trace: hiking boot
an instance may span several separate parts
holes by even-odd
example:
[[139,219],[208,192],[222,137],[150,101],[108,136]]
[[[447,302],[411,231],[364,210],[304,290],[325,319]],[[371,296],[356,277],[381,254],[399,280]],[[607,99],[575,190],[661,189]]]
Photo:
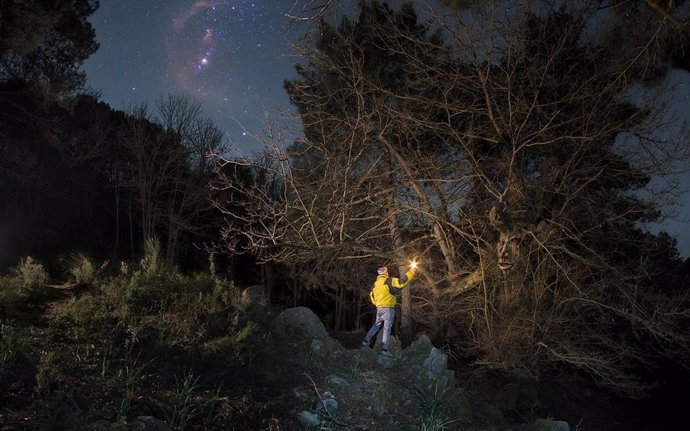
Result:
[[386,349],[387,350],[382,350],[381,353],[382,356],[391,357],[393,357],[393,355],[390,351]]
[[363,341],[361,345],[363,346],[361,347],[364,347],[371,348],[370,343],[369,343],[365,341]]

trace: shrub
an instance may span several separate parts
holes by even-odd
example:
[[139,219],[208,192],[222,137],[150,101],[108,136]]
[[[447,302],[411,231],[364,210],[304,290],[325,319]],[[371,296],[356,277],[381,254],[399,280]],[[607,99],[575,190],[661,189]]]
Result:
[[21,290],[21,285],[19,281],[16,277],[8,276],[0,276],[0,309],[4,310],[7,314],[16,309],[16,308],[22,299]]
[[36,374],[36,383],[35,390],[38,395],[42,397],[50,394],[63,379],[63,375],[58,366],[53,352],[44,352],[41,357]]
[[156,239],[149,238],[145,241],[144,248],[144,256],[141,261],[141,274],[145,279],[149,279],[161,274],[164,268],[161,252],[160,242]]
[[13,363],[19,356],[24,345],[24,342],[20,334],[14,326],[7,324],[2,324],[0,327],[0,362],[8,364]]
[[20,260],[19,264],[13,271],[20,284],[23,289],[34,289],[42,287],[50,280],[48,274],[41,263],[35,260],[30,256]]
[[100,297],[96,297],[90,294],[85,294],[79,298],[73,298],[60,304],[56,304],[53,308],[52,313],[52,320],[57,326],[61,327],[70,335],[77,338],[85,335],[103,332],[106,328],[102,325],[106,319],[108,310],[107,305]]
[[199,407],[194,402],[195,393],[200,388],[197,384],[199,377],[194,377],[191,371],[184,375],[183,381],[178,383],[172,412],[170,413],[169,420],[170,425],[177,429],[185,429],[188,422],[200,412]]
[[92,261],[82,254],[81,253],[72,256],[69,269],[69,272],[72,276],[77,284],[94,284],[96,277],[96,271],[92,262]]

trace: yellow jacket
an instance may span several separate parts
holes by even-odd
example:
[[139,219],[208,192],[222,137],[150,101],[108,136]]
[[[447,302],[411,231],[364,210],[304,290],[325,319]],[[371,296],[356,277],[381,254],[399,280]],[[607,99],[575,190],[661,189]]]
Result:
[[370,293],[371,302],[377,307],[395,307],[397,302],[397,298],[393,295],[394,289],[402,289],[414,278],[415,272],[411,270],[399,279],[394,277],[387,277],[383,275],[378,276]]

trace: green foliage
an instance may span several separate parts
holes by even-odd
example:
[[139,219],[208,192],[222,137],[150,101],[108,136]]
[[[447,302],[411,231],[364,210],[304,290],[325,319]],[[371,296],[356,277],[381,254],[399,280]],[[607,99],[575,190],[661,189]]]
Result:
[[140,266],[141,266],[140,273],[143,276],[144,280],[149,280],[156,276],[161,275],[164,267],[163,260],[161,253],[161,246],[159,240],[150,238],[145,241],[144,248],[144,256],[141,261]]
[[80,284],[86,284],[90,285],[94,283],[96,279],[96,271],[91,260],[82,254],[77,254],[72,257],[69,272],[74,279],[75,283]]
[[204,421],[204,425],[207,426],[211,425],[223,416],[223,404],[224,398],[221,396],[222,392],[222,387],[219,385],[204,402],[204,408],[206,411],[206,413]]
[[67,334],[75,338],[80,338],[98,334],[110,330],[106,324],[108,320],[108,313],[112,310],[112,306],[102,300],[102,297],[97,297],[92,294],[88,293],[78,298],[73,297],[63,303],[57,304],[53,307],[52,314],[52,321]]
[[103,377],[110,372],[112,367],[113,355],[113,349],[112,345],[108,345],[104,350],[103,348],[100,364],[100,373]]
[[[240,291],[231,283],[227,283],[209,274],[182,275],[168,272],[162,266],[155,270],[156,250],[150,250],[139,270],[134,272],[127,271],[107,280],[94,279],[93,290],[79,292],[66,300],[57,302],[51,307],[52,331],[57,336],[68,335],[76,341],[88,343],[86,352],[79,347],[74,355],[82,366],[93,371],[93,376],[106,383],[113,394],[122,394],[114,402],[107,404],[112,416],[122,422],[133,413],[135,399],[141,395],[143,366],[138,365],[139,358],[158,362],[161,356],[173,351],[190,360],[193,367],[201,349],[203,361],[215,361],[216,355],[226,363],[229,357],[248,363],[248,348],[258,330],[257,324],[244,317],[236,307],[240,302]],[[168,415],[169,423],[176,429],[185,429],[198,422],[210,426],[228,414],[229,410],[220,387],[212,391],[202,391],[199,377],[189,372],[180,378],[171,400]],[[50,353],[42,360],[36,391],[45,394],[49,393],[49,389],[62,382],[55,358]]]
[[21,288],[21,284],[17,277],[11,276],[0,276],[0,309],[3,309],[8,314],[17,307],[22,300]]
[[54,352],[43,352],[40,359],[35,377],[36,381],[35,391],[39,396],[44,397],[51,393],[59,383],[61,383],[64,377],[60,369]]
[[127,357],[124,362],[122,367],[118,369],[113,379],[114,387],[119,388],[124,388],[123,398],[121,402],[118,417],[127,417],[131,409],[132,402],[140,391],[140,381],[146,368],[149,363],[141,364],[138,363],[138,358],[133,358]]
[[456,429],[453,425],[456,421],[452,420],[441,415],[431,415],[422,419],[422,421],[419,430],[422,431],[442,431]]
[[25,258],[21,258],[19,265],[13,269],[14,275],[19,282],[22,289],[31,291],[32,290],[42,288],[49,280],[49,276],[41,263],[33,259],[30,255]]
[[62,3],[58,3],[29,0],[23,1],[9,0],[3,3],[3,13],[0,17],[0,26],[3,30],[0,34],[0,60],[14,71],[8,75],[22,79],[46,83],[58,94],[75,91],[85,83],[85,74],[80,65],[98,48],[93,27],[87,19],[97,8],[97,3],[87,0],[78,0]]
[[[191,350],[204,341],[219,335],[226,335],[230,324],[228,311],[238,302],[239,292],[230,284],[224,284],[207,274],[197,274],[190,277],[154,271],[149,265],[150,274],[158,272],[156,276],[146,277],[139,271],[130,276],[124,275],[97,285],[96,290],[55,305],[52,311],[53,322],[68,334],[76,338],[122,335],[128,339],[129,346],[146,345],[149,350],[153,347],[174,346]],[[246,328],[238,333],[239,344],[251,328]],[[154,250],[149,256],[156,255]],[[146,261],[154,262],[155,258]]]
[[200,386],[197,385],[199,377],[194,377],[191,371],[185,373],[182,382],[178,382],[173,408],[168,421],[171,426],[175,429],[184,430],[190,420],[200,413],[200,408],[194,403],[194,395]]
[[420,407],[423,412],[429,416],[435,416],[439,414],[441,408],[442,402],[446,396],[450,388],[444,387],[438,379],[435,384],[430,388],[418,387],[416,391],[417,395],[420,400]]
[[12,324],[0,324],[0,362],[10,364],[16,361],[20,356],[25,344],[25,341],[17,329]]

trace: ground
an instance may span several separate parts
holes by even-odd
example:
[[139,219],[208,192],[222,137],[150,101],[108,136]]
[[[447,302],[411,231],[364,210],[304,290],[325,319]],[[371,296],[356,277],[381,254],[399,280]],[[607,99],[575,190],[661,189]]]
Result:
[[[301,411],[313,411],[315,401],[327,391],[332,392],[339,404],[337,419],[322,421],[321,429],[396,431],[457,429],[498,430],[507,423],[529,423],[540,417],[567,420],[573,429],[592,431],[627,430],[653,430],[667,416],[651,421],[642,417],[640,405],[607,395],[574,372],[555,372],[539,381],[511,376],[451,359],[434,378],[453,374],[453,385],[441,386],[425,376],[434,350],[428,339],[418,338],[414,345],[404,350],[395,344],[395,358],[382,358],[377,351],[360,346],[365,331],[333,332],[324,337],[276,330],[271,323],[281,310],[262,305],[241,303],[239,296],[219,301],[212,285],[190,296],[177,296],[182,308],[165,303],[165,307],[140,307],[153,301],[130,293],[126,302],[115,302],[111,288],[45,292],[40,296],[16,302],[5,301],[0,309],[3,326],[0,351],[0,430],[108,430],[143,429],[141,417],[152,417],[174,429],[233,430],[304,430],[298,419]],[[198,298],[203,307],[190,306],[191,298]]]

